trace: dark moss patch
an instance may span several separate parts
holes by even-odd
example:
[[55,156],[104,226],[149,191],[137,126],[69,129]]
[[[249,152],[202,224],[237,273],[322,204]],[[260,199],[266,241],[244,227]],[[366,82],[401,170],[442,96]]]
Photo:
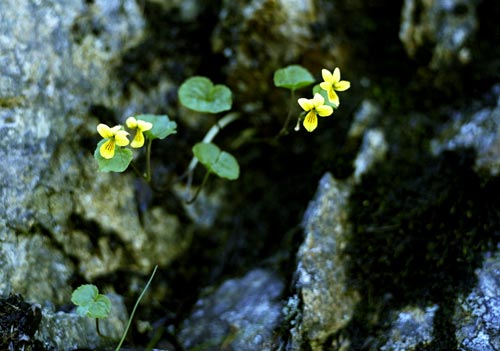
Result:
[[[380,311],[380,306],[396,308],[409,304],[426,306],[437,303],[443,308],[461,292],[466,292],[473,284],[475,278],[474,271],[482,262],[482,253],[492,248],[500,228],[500,217],[496,210],[499,201],[497,195],[500,189],[498,180],[484,181],[473,169],[475,155],[472,150],[465,149],[454,152],[446,152],[436,157],[424,153],[410,158],[397,157],[379,165],[363,177],[361,182],[354,190],[350,199],[350,217],[353,224],[353,233],[346,251],[349,256],[348,267],[351,283],[363,296],[362,301],[351,327],[365,328],[365,332],[357,331],[359,342],[373,331],[370,327],[381,328],[380,324],[366,323],[369,318]],[[435,331],[439,336],[452,335],[449,324],[443,323],[443,319],[436,318],[436,323],[442,326]]]

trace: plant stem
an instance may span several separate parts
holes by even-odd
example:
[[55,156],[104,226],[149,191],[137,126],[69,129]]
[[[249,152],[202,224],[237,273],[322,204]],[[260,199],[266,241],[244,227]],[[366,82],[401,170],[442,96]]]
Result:
[[[219,132],[221,130],[225,127],[230,123],[239,118],[239,114],[235,113],[229,113],[224,117],[214,124],[210,129],[205,136],[202,141],[206,143],[211,142],[214,138]],[[181,179],[192,172],[198,163],[198,159],[194,156],[184,174],[180,177]]]
[[196,192],[193,197],[189,200],[186,201],[187,204],[192,204],[197,198],[201,191],[201,190],[206,183],[210,174],[210,173],[208,170],[205,174],[205,175],[201,184],[196,191]]
[[151,182],[151,155],[152,139],[148,138],[148,140],[146,148],[146,172],[144,177],[147,183],[150,184]]
[[284,124],[281,130],[278,135],[278,137],[288,134],[288,126],[290,122],[292,114],[292,109],[293,103],[295,99],[295,89],[291,89],[290,100],[287,118],[286,119]]
[[127,325],[120,341],[115,350],[115,351],[119,351],[125,339],[132,322],[134,316],[138,306],[146,291],[150,285],[153,279],[158,267],[158,265],[156,265],[146,285],[138,298],[136,302],[129,318],[128,321]]

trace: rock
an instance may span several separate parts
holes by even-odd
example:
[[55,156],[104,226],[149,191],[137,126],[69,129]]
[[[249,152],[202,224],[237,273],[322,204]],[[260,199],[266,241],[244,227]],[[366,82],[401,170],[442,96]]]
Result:
[[[219,21],[212,37],[212,46],[214,51],[222,54],[229,60],[228,67],[228,83],[239,97],[245,111],[254,111],[262,108],[262,99],[273,89],[272,78],[275,70],[288,64],[295,63],[302,53],[308,48],[308,44],[312,37],[310,26],[315,22],[316,14],[314,2],[309,0],[248,0],[243,3],[225,0],[222,5]],[[272,117],[260,114],[260,118],[268,118]]]
[[281,279],[274,274],[262,269],[257,269],[249,272],[242,278],[228,280],[210,294],[198,300],[190,316],[183,322],[178,335],[179,340],[185,349],[190,349],[204,344],[204,350],[252,351],[256,350],[265,351],[275,350],[277,346],[273,331],[280,323],[282,305],[279,299],[283,291],[284,285]]
[[408,307],[403,310],[393,313],[394,317],[389,334],[389,340],[380,349],[380,351],[414,351],[418,350],[422,347],[428,346],[433,341],[433,326],[435,313],[438,308],[437,304],[424,309],[417,307]]
[[402,12],[402,18],[399,36],[409,56],[414,57],[426,51],[430,51],[431,56],[430,67],[435,70],[449,67],[455,64],[467,64],[471,59],[470,46],[475,37],[478,26],[478,21],[476,13],[476,8],[479,2],[475,0],[441,0],[435,1],[413,0],[405,0]]
[[475,286],[468,295],[459,297],[456,306],[455,314],[452,318],[456,328],[455,336],[458,343],[458,349],[463,350],[477,351],[496,350],[500,349],[500,296],[497,294],[500,289],[500,254],[496,253],[485,260],[481,268],[476,270],[477,282]]
[[388,146],[383,131],[379,129],[370,129],[364,134],[361,148],[354,162],[355,167],[354,178],[354,182],[359,182],[360,178],[367,170],[373,166],[375,162],[383,160],[388,150]]
[[458,148],[469,147],[474,149],[477,153],[476,157],[475,166],[476,170],[486,173],[492,176],[500,175],[500,86],[493,87],[493,94],[496,98],[496,106],[492,107],[484,107],[468,110],[470,111],[458,111],[453,113],[451,122],[444,126],[440,135],[431,142],[432,152],[437,155],[444,150],[454,150]]
[[[155,264],[166,265],[185,251],[192,237],[185,234],[176,218],[160,207],[141,208],[136,196],[142,189],[136,186],[132,174],[98,173],[93,154],[98,137],[96,123],[122,123],[129,113],[141,111],[153,101],[160,101],[158,92],[171,84],[167,79],[159,79],[158,88],[145,92],[132,88],[124,93],[124,77],[116,72],[130,48],[141,42],[146,36],[145,20],[136,0],[64,0],[57,2],[49,0],[0,0],[0,136],[0,157],[4,165],[0,171],[0,264],[0,295],[21,293],[27,301],[54,306],[51,317],[44,313],[42,332],[38,335],[41,341],[59,348],[94,347],[95,338],[85,345],[81,336],[70,334],[81,330],[74,315],[56,311],[69,303],[74,279],[92,280],[120,270],[149,274]],[[110,329],[111,336],[119,329]]]
[[[342,253],[350,228],[347,218],[347,203],[351,186],[350,182],[338,182],[328,172],[321,180],[315,198],[310,204],[304,216],[303,225],[306,237],[297,254],[298,262],[295,287],[298,293],[289,300],[287,319],[291,320],[291,338],[287,350],[295,351],[302,350],[305,343],[314,351],[320,350],[328,337],[347,325],[353,316],[355,306],[359,300],[359,293],[349,288],[344,264],[345,258]],[[303,306],[296,308],[292,306]]]
[[96,327],[96,321],[94,318],[82,317],[73,312],[68,313],[55,311],[51,308],[43,308],[39,331],[36,338],[43,343],[47,348],[68,351],[78,349],[91,349],[107,347],[116,345],[120,339],[125,329],[128,318],[128,314],[123,302],[123,298],[115,294],[107,294],[111,301],[112,307],[108,317],[99,320],[99,332],[106,337],[99,336]]

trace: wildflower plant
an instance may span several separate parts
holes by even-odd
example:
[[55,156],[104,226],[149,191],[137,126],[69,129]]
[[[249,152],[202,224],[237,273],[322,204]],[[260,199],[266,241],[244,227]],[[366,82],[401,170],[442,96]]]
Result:
[[[312,132],[317,128],[318,122],[317,116],[325,117],[332,115],[333,111],[339,107],[340,101],[336,91],[344,91],[350,88],[350,81],[341,80],[340,75],[340,69],[337,67],[331,72],[326,69],[322,69],[322,74],[323,82],[313,87],[313,99],[299,98],[297,101],[300,107],[304,110],[299,117],[295,129],[297,132],[300,128],[300,122],[302,121],[304,127],[308,132]],[[308,70],[301,66],[297,65],[292,65],[278,70],[274,73],[274,82],[275,86],[289,89],[291,92],[291,100],[295,101],[295,90],[309,86],[315,82],[314,78]],[[280,134],[281,135],[288,133],[288,126],[292,113],[292,105],[291,103],[287,118]]]
[[[94,156],[98,164],[98,170],[102,172],[123,172],[130,166],[141,177],[152,186],[151,153],[152,140],[163,139],[177,132],[177,124],[166,115],[140,114],[126,118],[125,126],[119,125],[111,127],[101,123],[97,127],[97,131],[103,139],[97,145]],[[313,75],[305,68],[299,65],[290,65],[276,71],[273,78],[275,86],[290,90],[290,103],[286,120],[277,137],[288,134],[290,121],[292,117],[296,100],[303,112],[299,114],[295,130],[299,130],[301,122],[308,132],[314,131],[318,125],[318,117],[329,117],[340,104],[338,93],[350,89],[350,82],[341,79],[339,67],[330,72],[327,68],[321,71],[323,81],[313,87],[313,97],[296,99],[295,95],[298,90],[311,85],[315,82]],[[239,165],[235,157],[228,152],[220,149],[212,140],[224,128],[238,118],[238,113],[229,112],[215,123],[208,131],[202,141],[195,144],[192,149],[193,157],[185,173],[177,180],[187,179],[188,190],[191,184],[194,170],[199,162],[206,168],[205,176],[194,196],[188,203],[195,200],[210,174],[230,180],[238,179],[240,172]],[[232,92],[226,85],[214,84],[208,77],[194,76],[183,82],[178,91],[179,102],[186,108],[202,113],[213,114],[230,111],[232,107]],[[139,151],[145,146],[145,169],[142,173],[134,163],[134,153]]]

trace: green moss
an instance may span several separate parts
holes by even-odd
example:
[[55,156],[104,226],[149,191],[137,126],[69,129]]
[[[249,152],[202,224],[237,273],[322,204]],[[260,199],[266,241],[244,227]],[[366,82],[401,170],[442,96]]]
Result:
[[[389,316],[384,312],[410,304],[426,306],[437,303],[448,314],[457,294],[467,292],[475,280],[474,269],[481,265],[483,252],[493,248],[498,239],[494,234],[500,232],[500,215],[497,210],[499,201],[497,197],[500,187],[500,179],[483,180],[473,169],[475,153],[467,148],[453,152],[446,152],[436,157],[424,153],[402,154],[380,164],[364,176],[360,184],[354,189],[350,199],[350,219],[353,224],[353,231],[346,252],[349,256],[348,269],[351,283],[363,296],[349,330],[354,343],[359,342],[387,327],[383,322]],[[435,338],[442,344],[454,345],[454,331],[448,315],[435,317]]]

